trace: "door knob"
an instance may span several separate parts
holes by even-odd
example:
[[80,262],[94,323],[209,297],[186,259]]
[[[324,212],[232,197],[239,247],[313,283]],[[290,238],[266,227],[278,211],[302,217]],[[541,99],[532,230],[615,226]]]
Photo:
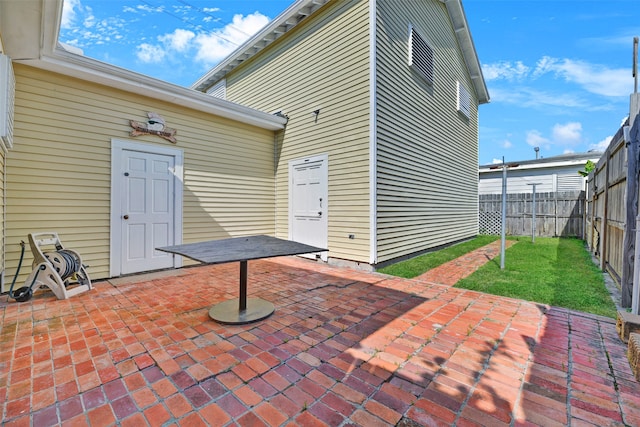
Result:
[[128,220],[129,219],[129,215],[125,215],[124,214],[123,219]]

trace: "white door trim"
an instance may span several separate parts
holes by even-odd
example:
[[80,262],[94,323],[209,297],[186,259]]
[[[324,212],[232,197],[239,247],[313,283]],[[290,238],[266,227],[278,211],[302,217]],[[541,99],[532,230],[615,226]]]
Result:
[[[169,147],[165,147],[113,138],[111,142],[111,196],[110,219],[110,277],[116,277],[122,274],[121,262],[122,248],[122,234],[121,230],[122,224],[122,189],[120,183],[122,167],[121,162],[123,150],[134,151],[169,156],[174,157],[175,165],[173,173],[175,178],[173,205],[174,211],[174,244],[182,244],[183,200],[183,173],[184,155],[182,150]],[[177,255],[174,259],[174,268],[182,267],[182,258]]]
[[[294,214],[293,205],[293,189],[292,189],[294,169],[295,165],[306,163],[322,162],[323,168],[326,173],[324,177],[324,190],[322,198],[323,208],[322,206],[323,216],[323,221],[319,222],[324,225],[323,235],[324,237],[324,243],[318,246],[328,249],[328,221],[329,223],[328,212],[329,203],[328,196],[328,154],[322,154],[318,155],[290,160],[288,163],[289,184],[288,193],[288,240],[294,240],[293,231]],[[322,260],[327,261],[329,252],[325,251],[318,254]]]

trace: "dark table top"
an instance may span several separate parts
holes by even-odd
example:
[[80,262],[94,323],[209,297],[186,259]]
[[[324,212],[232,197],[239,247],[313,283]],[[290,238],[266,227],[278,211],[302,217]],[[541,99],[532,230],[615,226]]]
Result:
[[264,235],[232,238],[155,248],[158,250],[181,255],[206,264],[214,264],[258,259],[326,251],[328,250],[296,242]]

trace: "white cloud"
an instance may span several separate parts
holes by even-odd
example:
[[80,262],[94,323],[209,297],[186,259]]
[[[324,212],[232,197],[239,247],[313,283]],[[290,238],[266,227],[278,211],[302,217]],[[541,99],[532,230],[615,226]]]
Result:
[[188,49],[190,42],[194,39],[195,35],[192,31],[180,29],[176,29],[173,33],[166,34],[157,38],[170,48],[176,51],[184,51]]
[[565,145],[576,145],[582,142],[582,127],[581,123],[575,122],[570,122],[563,125],[559,124],[554,125],[552,132],[553,139],[556,144]]
[[494,64],[483,64],[482,67],[483,75],[487,81],[496,80],[507,80],[511,81],[516,80],[521,80],[525,78],[529,75],[530,69],[520,61],[517,61],[513,63],[508,61],[502,61]]
[[197,34],[192,31],[183,29],[177,29],[172,32],[157,37],[158,43],[154,44],[148,43],[142,43],[137,46],[137,58],[141,61],[147,63],[158,63],[177,54],[184,55],[195,51],[195,59],[210,67],[227,56],[251,36],[269,22],[269,18],[256,11],[254,14],[245,16],[237,14],[233,17],[233,21],[226,26],[208,33]]
[[512,86],[507,90],[499,88],[490,88],[491,97],[493,102],[502,102],[516,105],[520,107],[535,108],[558,107],[565,109],[575,108],[586,109],[591,109],[588,103],[579,96],[567,93],[561,94],[555,94],[539,90],[526,86]]
[[573,152],[574,148],[583,142],[582,128],[582,124],[578,122],[569,122],[564,124],[556,124],[552,127],[550,136],[545,136],[538,130],[531,130],[526,133],[526,143],[533,147],[539,147],[545,150],[550,150],[553,146],[568,152]]
[[626,116],[621,120],[620,125],[620,126],[624,126],[629,118],[628,114],[627,116]]
[[197,34],[192,31],[181,29],[177,29],[169,33],[157,37],[159,44],[142,43],[138,47],[137,57],[141,62],[155,63],[175,53],[183,54],[195,49],[195,59],[209,66],[213,65],[230,54],[234,50],[256,32],[262,28],[269,22],[269,18],[255,11],[255,13],[247,16],[235,15],[232,22],[226,26],[208,33]]
[[603,152],[607,149],[613,138],[613,136],[607,136],[607,137],[597,143],[589,145],[589,150],[594,150]]
[[145,4],[140,4],[142,5],[137,5],[136,8],[139,11],[149,13],[160,13],[164,11],[164,6],[161,6],[155,7]]
[[61,20],[61,28],[65,29],[70,28],[76,19],[77,13],[76,11],[81,5],[79,0],[65,0],[63,3],[63,8]]
[[546,149],[550,149],[551,145],[551,141],[543,136],[539,131],[535,130],[529,130],[526,135],[526,143],[533,147],[543,147]]
[[503,162],[503,160],[501,159],[493,158],[491,163],[494,164],[502,164]]
[[508,140],[504,140],[501,145],[503,148],[508,149],[512,147],[513,146],[512,142]]
[[160,63],[165,57],[166,53],[161,47],[143,43],[137,47],[136,55],[139,60],[145,63]]
[[609,109],[607,105],[590,106],[585,100],[585,94],[571,94],[569,90],[574,90],[570,86],[561,93],[544,92],[532,88],[534,81],[547,75],[564,80],[568,83],[576,85],[585,92],[607,97],[615,97],[628,96],[632,90],[632,81],[629,70],[625,68],[611,68],[605,65],[595,64],[580,60],[542,56],[532,68],[521,61],[502,61],[490,64],[483,64],[483,74],[486,80],[497,82],[502,81],[526,83],[519,87],[511,85],[508,90],[503,90],[499,87],[490,87],[493,102],[507,102],[525,107],[552,106],[559,106],[573,108],[588,108],[593,111],[599,109]]
[[82,4],[81,0],[65,0],[63,3],[63,9],[61,21],[60,42],[66,48],[72,47],[81,50],[92,45],[101,45],[109,43],[115,40],[123,40],[124,38],[122,31],[129,22],[117,16],[112,16],[102,19],[98,19],[94,14],[91,8]]
[[227,56],[234,50],[251,36],[261,29],[269,22],[269,18],[256,11],[255,13],[245,16],[239,14],[234,16],[231,23],[220,29],[204,34],[200,34],[195,37],[194,41],[198,47],[197,50],[196,59],[208,65],[214,64]]
[[585,61],[566,59],[559,59],[546,56],[539,60],[533,73],[534,78],[547,73],[553,73],[566,81],[580,85],[586,90],[592,93],[604,96],[628,96],[632,90],[629,70],[620,68],[613,69],[603,65],[589,63]]
[[546,73],[553,71],[553,68],[559,60],[548,56],[545,56],[538,60],[532,74],[533,78],[537,78]]

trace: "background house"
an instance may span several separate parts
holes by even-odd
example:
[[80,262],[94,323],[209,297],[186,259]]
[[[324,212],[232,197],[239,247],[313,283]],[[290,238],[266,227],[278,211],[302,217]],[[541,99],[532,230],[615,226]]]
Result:
[[[598,151],[591,151],[584,153],[573,153],[543,158],[528,160],[508,162],[506,163],[518,165],[508,169],[508,180],[507,193],[532,193],[532,183],[538,183],[535,191],[544,192],[567,191],[585,191],[586,178],[580,175],[577,171],[583,171],[588,160],[597,163],[603,153]],[[502,194],[502,169],[495,164],[479,166],[479,194]]]
[[[506,233],[512,235],[532,235],[534,231],[534,211],[535,215],[535,236],[571,236],[584,237],[585,220],[586,177],[581,175],[578,171],[584,171],[586,163],[591,160],[595,165],[603,153],[595,151],[584,153],[576,153],[530,160],[508,162],[506,185]],[[479,212],[480,234],[501,234],[503,169],[501,163],[479,166]]]
[[329,248],[328,256],[335,262],[345,262],[367,268],[477,235],[478,228],[477,199],[478,105],[488,102],[489,98],[461,4],[459,0],[442,1],[344,0],[324,2],[300,0],[192,86],[198,90],[264,111],[279,112],[289,117],[285,130],[278,134],[276,150],[276,235]]

